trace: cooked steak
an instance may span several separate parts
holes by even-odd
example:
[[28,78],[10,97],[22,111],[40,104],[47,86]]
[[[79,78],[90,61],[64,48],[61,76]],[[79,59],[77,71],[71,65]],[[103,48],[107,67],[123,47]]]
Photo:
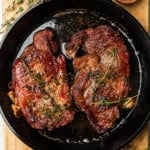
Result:
[[[101,62],[100,63],[104,65],[108,68],[110,65],[113,69],[114,67],[114,71],[119,71],[124,75],[129,76],[129,71],[128,56],[128,52],[125,45],[123,40],[120,36],[119,32],[114,30],[109,26],[103,25],[102,25],[95,28],[90,28],[83,30],[80,31],[76,33],[71,37],[71,41],[69,42],[65,45],[67,56],[71,58],[75,58],[79,50],[82,49],[89,54],[95,54],[99,56],[101,60]],[[115,58],[119,59],[120,60],[115,60]]]
[[[127,49],[123,40],[120,36],[119,33],[110,27],[105,25],[102,25],[95,28],[89,28],[78,32],[73,35],[70,42],[66,44],[66,51],[67,55],[73,58],[73,65],[76,72],[75,79],[73,84],[71,88],[71,92],[76,104],[80,109],[86,113],[89,120],[91,124],[97,131],[99,133],[106,131],[114,126],[115,121],[119,118],[119,110],[118,106],[122,99],[126,98],[128,94],[129,86],[128,80],[129,78],[129,58]],[[77,53],[82,49],[87,53],[85,55],[78,57]]]
[[59,55],[58,57],[55,57],[54,54],[57,50],[57,45],[53,38],[54,37],[53,33],[50,29],[46,29],[35,33],[33,43],[25,49],[20,57],[15,60],[12,73],[13,87],[15,92],[15,96],[17,103],[20,107],[24,116],[29,124],[34,128],[39,129],[43,129],[47,128],[50,131],[55,128],[65,125],[72,121],[74,117],[74,113],[71,109],[71,100],[68,83],[66,76],[67,75],[66,70],[66,63],[65,59],[63,55]]

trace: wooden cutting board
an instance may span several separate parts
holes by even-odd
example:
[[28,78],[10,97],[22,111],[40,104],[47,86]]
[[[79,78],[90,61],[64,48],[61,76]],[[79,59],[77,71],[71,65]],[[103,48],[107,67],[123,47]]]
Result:
[[[139,0],[138,2],[131,5],[122,5],[118,3],[117,4],[124,8],[134,16],[142,24],[146,31],[148,31],[149,26],[148,21],[148,17],[149,13],[148,11],[149,7],[148,2],[150,0]],[[6,125],[7,124],[3,123],[3,129],[4,133],[3,136],[4,150],[31,150],[31,148],[30,148],[17,138],[10,130]],[[144,150],[148,149],[148,131],[147,124],[142,131],[128,144],[123,148],[120,150]],[[6,12],[4,13],[3,14],[3,22],[4,22],[9,19],[14,15],[13,12]],[[6,8],[11,4],[13,0],[3,0],[3,12],[5,11],[5,7]],[[27,8],[27,0],[24,0],[23,6],[24,12]],[[21,13],[17,15],[18,17]],[[115,12],[113,13],[117,13],[119,12]]]

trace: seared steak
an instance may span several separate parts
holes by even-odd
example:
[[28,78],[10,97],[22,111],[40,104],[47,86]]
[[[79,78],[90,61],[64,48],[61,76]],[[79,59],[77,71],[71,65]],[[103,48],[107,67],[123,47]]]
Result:
[[[102,25],[95,28],[89,28],[78,32],[73,35],[70,42],[66,44],[66,52],[69,57],[73,59],[73,65],[76,73],[74,82],[71,88],[71,92],[76,104],[77,104],[78,108],[85,112],[91,124],[97,131],[99,133],[106,131],[114,126],[115,121],[119,118],[119,110],[118,106],[121,100],[128,96],[129,85],[128,81],[129,77],[129,58],[127,49],[123,40],[120,36],[119,33],[110,27],[105,25]],[[78,57],[78,53],[82,49],[87,53],[82,56]]]
[[50,29],[46,29],[39,32],[35,33],[33,43],[25,49],[21,56],[14,62],[12,74],[13,78],[13,87],[15,92],[15,96],[17,103],[20,107],[24,116],[29,124],[34,128],[39,129],[43,129],[47,128],[51,131],[52,129],[60,127],[65,125],[72,121],[74,117],[74,113],[71,109],[71,99],[69,91],[68,82],[66,76],[67,75],[66,70],[66,63],[65,59],[63,55],[59,55],[58,57],[55,57],[54,54],[57,50],[57,45],[53,38],[53,33]]

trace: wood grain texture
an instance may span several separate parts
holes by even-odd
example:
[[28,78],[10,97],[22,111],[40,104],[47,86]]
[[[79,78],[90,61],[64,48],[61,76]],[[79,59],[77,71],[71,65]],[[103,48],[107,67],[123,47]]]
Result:
[[[148,1],[150,0],[138,0],[138,2],[134,4],[130,5],[124,5],[117,3],[119,5],[124,8],[129,12],[142,24],[144,28],[148,31]],[[17,138],[10,130],[6,125],[7,124],[3,123],[4,135],[3,139],[4,145],[4,150],[31,150],[31,148],[30,148]],[[131,141],[128,145],[121,149],[122,150],[146,150],[147,147],[148,149],[148,130],[146,125],[145,128]],[[16,12],[8,12],[3,14],[3,22],[9,19],[16,14],[15,13]],[[6,11],[5,10],[12,1],[13,0],[3,0],[3,12]],[[24,12],[27,8],[27,0],[24,0],[24,5],[23,3]],[[117,13],[119,12],[115,12],[113,13]],[[20,15],[18,13],[18,15],[16,17]]]
[[4,145],[4,150],[31,150],[31,148],[30,148],[15,136],[6,125],[4,122],[3,127],[4,135],[3,139]]
[[125,9],[131,14],[142,24],[146,31],[148,31],[149,25],[149,19],[148,17],[149,13],[148,8],[149,10],[149,0],[137,0],[137,2],[132,4],[125,5],[124,3],[124,5],[115,1],[116,0],[113,0],[114,2]]

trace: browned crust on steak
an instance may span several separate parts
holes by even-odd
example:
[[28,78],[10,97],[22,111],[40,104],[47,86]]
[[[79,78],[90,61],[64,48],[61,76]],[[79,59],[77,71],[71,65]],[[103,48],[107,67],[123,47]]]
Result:
[[[128,96],[129,86],[129,81],[128,83],[130,73],[129,72],[129,55],[125,44],[118,31],[116,31],[109,26],[105,25],[102,25],[95,28],[90,28],[82,30],[76,33],[72,36],[71,41],[66,44],[66,52],[69,57],[73,59],[73,65],[76,72],[75,79],[71,89],[71,92],[78,108],[85,112],[87,115],[87,117],[91,124],[97,131],[99,133],[104,132],[113,127],[116,121],[119,117],[119,108],[118,106],[120,101]],[[77,52],[81,49],[87,53],[84,56],[78,57]]]
[[21,109],[26,120],[33,128],[38,129],[44,129],[46,128],[51,131],[53,129],[66,125],[72,121],[74,117],[74,113],[71,107],[71,98],[69,90],[68,82],[66,79],[66,62],[64,56],[60,54],[57,58],[53,55],[57,50],[57,45],[53,38],[53,33],[50,29],[46,29],[35,33],[34,38],[34,43],[27,47],[19,58],[16,59],[13,65],[12,77],[13,83],[13,87],[15,92],[15,96],[17,100],[17,102]]

